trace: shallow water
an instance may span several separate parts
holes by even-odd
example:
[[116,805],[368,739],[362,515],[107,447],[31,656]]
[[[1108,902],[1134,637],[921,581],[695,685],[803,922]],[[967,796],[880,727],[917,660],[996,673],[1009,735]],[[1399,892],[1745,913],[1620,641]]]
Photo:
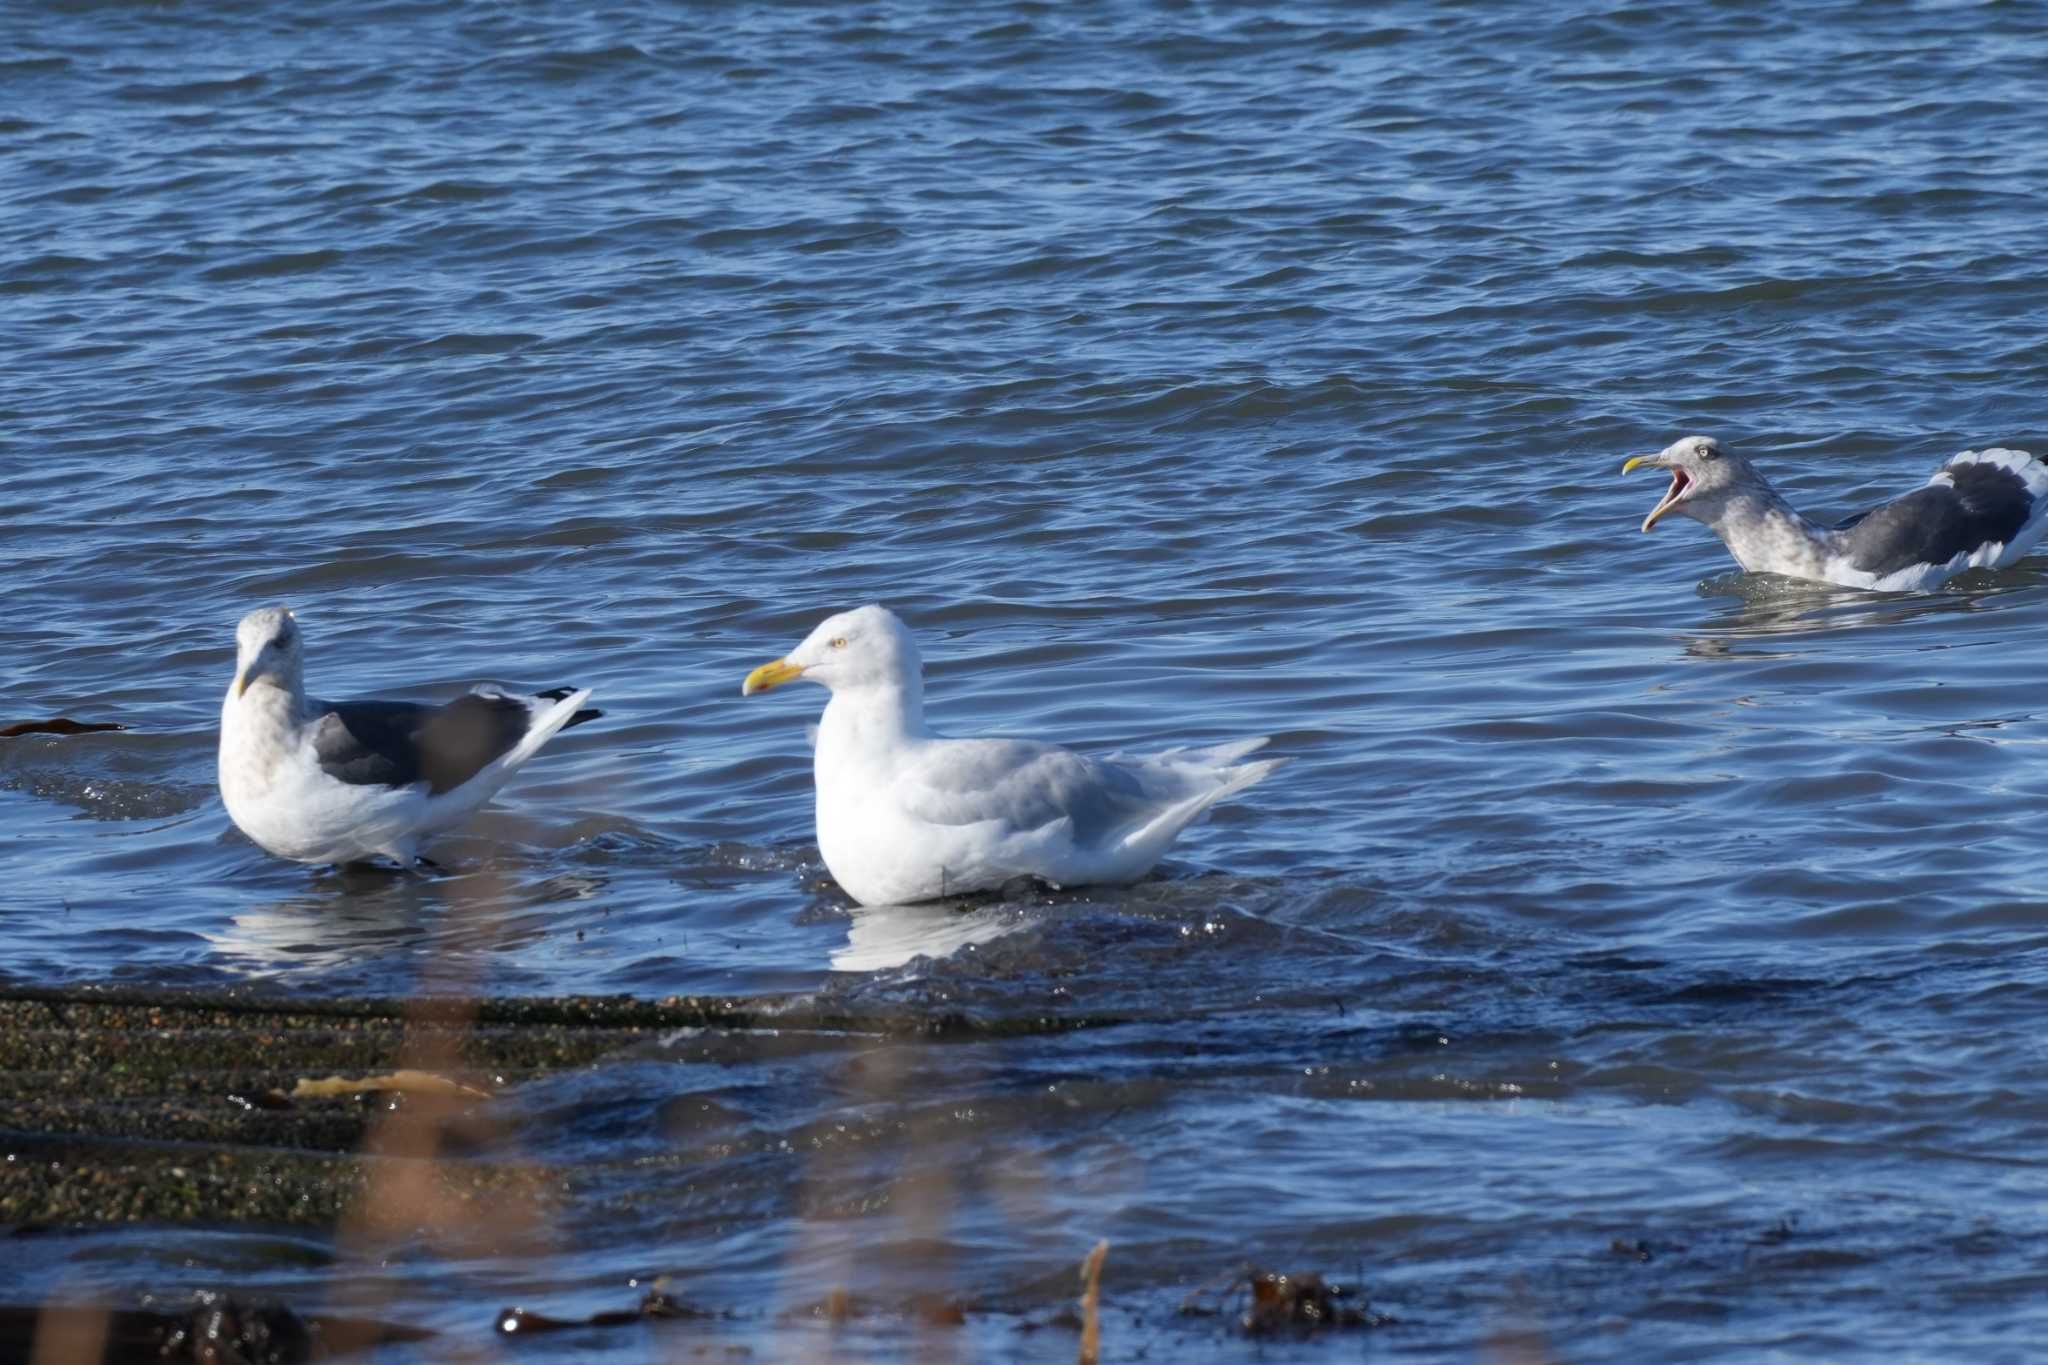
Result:
[[[578,17],[438,2],[244,9],[47,6],[0,51],[0,492],[10,591],[3,722],[59,714],[132,726],[119,735],[0,740],[0,982],[756,997],[793,1021],[782,1035],[700,1035],[518,1092],[517,1144],[585,1172],[561,1226],[503,1256],[415,1246],[368,1259],[293,1232],[63,1236],[0,1245],[24,1297],[107,1283],[158,1295],[221,1282],[362,1302],[478,1350],[501,1300],[571,1315],[623,1304],[629,1279],[667,1273],[731,1318],[553,1338],[590,1359],[738,1344],[772,1357],[1071,1359],[1074,1265],[1106,1236],[1109,1358],[1239,1359],[1227,1317],[1177,1316],[1186,1295],[1248,1260],[1361,1282],[1393,1323],[1369,1344],[1416,1356],[1525,1348],[1569,1358],[2022,1357],[2042,1335],[2048,888],[2041,851],[2048,558],[1915,597],[1861,595],[1744,577],[1695,523],[1635,531],[1662,480],[1616,478],[1622,458],[1702,429],[1751,454],[1802,507],[1839,515],[1906,488],[1962,447],[2042,448],[2039,81],[2048,27],[2030,6],[1630,5],[1571,13],[1476,6],[976,5],[939,19],[842,8],[607,5]],[[815,859],[805,736],[821,692],[739,699],[739,680],[833,608],[886,600],[921,634],[935,723],[1106,749],[1268,734],[1290,765],[1195,828],[1141,887],[961,908],[852,911]],[[282,865],[232,833],[213,790],[213,738],[238,616],[271,601],[299,610],[315,692],[441,696],[474,682],[594,686],[607,718],[563,736],[418,879]],[[907,1008],[1017,1027],[1019,1035],[940,1045],[881,1032]],[[830,1338],[800,1310],[838,1283],[879,1306]],[[912,1296],[933,1289],[970,1305],[964,1329],[919,1324]]]

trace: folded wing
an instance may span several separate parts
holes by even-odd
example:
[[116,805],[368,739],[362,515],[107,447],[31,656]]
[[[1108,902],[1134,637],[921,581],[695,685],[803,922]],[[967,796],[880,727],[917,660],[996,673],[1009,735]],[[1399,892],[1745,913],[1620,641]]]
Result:
[[[347,784],[402,787],[424,782],[433,796],[454,790],[518,746],[540,714],[571,694],[567,688],[527,697],[488,690],[474,691],[442,706],[397,701],[369,700],[331,704],[313,725],[311,738],[317,763],[328,776]],[[575,725],[600,713],[590,710],[577,712],[566,724]]]
[[1081,844],[1100,844],[1153,813],[1158,805],[1133,771],[1053,745],[1017,740],[944,740],[931,743],[900,780],[899,791],[906,812],[933,825],[956,826],[997,823],[1014,834],[1038,830],[1062,820],[1072,821],[1072,837]]
[[1882,578],[1922,567],[1947,568],[1961,558],[1968,566],[1985,567],[2012,562],[2039,539],[2048,517],[2048,467],[2023,452],[1996,449],[1964,452],[1939,469],[1925,486],[1837,525],[1847,559],[1854,569]]

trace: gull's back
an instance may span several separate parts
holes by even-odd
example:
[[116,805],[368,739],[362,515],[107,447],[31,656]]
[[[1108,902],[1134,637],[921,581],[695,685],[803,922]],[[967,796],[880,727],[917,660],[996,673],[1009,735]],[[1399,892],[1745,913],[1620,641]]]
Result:
[[1925,485],[1887,503],[1839,523],[1834,529],[1841,555],[1851,569],[1875,580],[1873,585],[1895,590],[1929,586],[1965,568],[2008,565],[2024,555],[2048,528],[2048,467],[2024,452],[1996,449],[1962,452],[1937,471]]
[[500,693],[472,692],[442,706],[380,699],[329,704],[313,726],[313,744],[318,763],[331,778],[348,784],[399,786],[425,781],[430,795],[440,795],[460,787],[516,747],[534,723],[535,711],[529,700]]
[[911,759],[900,768],[894,788],[905,811],[918,820],[942,826],[996,823],[1017,834],[1037,831],[1067,819],[1075,842],[1095,846],[1152,811],[1145,786],[1129,770],[1055,745],[1025,740],[935,738],[920,743]]

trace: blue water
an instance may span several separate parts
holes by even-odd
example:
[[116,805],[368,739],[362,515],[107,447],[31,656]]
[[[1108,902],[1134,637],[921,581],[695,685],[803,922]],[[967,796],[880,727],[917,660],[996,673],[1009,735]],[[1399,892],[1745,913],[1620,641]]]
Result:
[[[1395,1318],[1366,1348],[1427,1357],[1516,1350],[1565,1359],[2023,1358],[2042,1336],[2048,883],[2041,857],[2048,558],[1905,598],[1747,578],[1695,523],[1635,529],[1663,486],[1620,462],[1697,430],[1748,454],[1803,508],[1838,516],[1904,490],[1963,447],[2048,448],[2040,207],[2048,20],[2035,6],[980,4],[925,12],[812,5],[311,4],[20,6],[0,28],[0,548],[9,567],[0,722],[62,714],[131,726],[124,734],[0,740],[0,982],[254,987],[299,993],[720,994],[790,1014],[781,1040],[707,1034],[517,1091],[517,1145],[581,1173],[545,1251],[520,1261],[431,1246],[396,1280],[361,1246],[307,1271],[222,1233],[77,1234],[0,1255],[25,1297],[103,1283],[160,1295],[232,1278],[301,1302],[337,1295],[477,1350],[498,1299],[577,1313],[627,1302],[629,1278],[667,1272],[730,1319],[560,1339],[591,1358],[736,1344],[773,1358],[1071,1359],[1074,1264],[1108,1237],[1106,1358],[1241,1359],[1230,1317],[1178,1315],[1185,1295],[1248,1260],[1357,1281]],[[887,601],[921,636],[935,724],[1108,749],[1267,734],[1290,766],[1194,828],[1144,886],[978,907],[855,913],[815,857],[804,730],[824,696],[798,687],[742,702],[738,682],[833,609]],[[232,833],[214,790],[214,733],[240,615],[278,601],[298,610],[317,694],[445,696],[473,683],[594,686],[607,718],[560,737],[419,879],[281,864]],[[941,1046],[893,1030],[926,1009],[1000,1023],[1119,1018],[1103,1029]],[[835,1336],[794,1310],[843,1283],[879,1306]],[[912,1298],[935,1287],[970,1304],[964,1329],[920,1324]]]

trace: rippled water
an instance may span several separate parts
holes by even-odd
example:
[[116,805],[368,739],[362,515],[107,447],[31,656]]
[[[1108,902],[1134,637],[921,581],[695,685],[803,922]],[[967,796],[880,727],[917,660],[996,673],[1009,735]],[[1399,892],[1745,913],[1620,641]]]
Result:
[[[1702,430],[1755,457],[1801,506],[1839,515],[1904,489],[1965,446],[2045,448],[2040,83],[2048,25],[2031,5],[1232,6],[986,4],[950,11],[613,3],[583,13],[401,1],[274,8],[45,5],[0,48],[0,547],[10,565],[3,722],[57,714],[128,723],[126,734],[0,740],[1,981],[752,997],[798,1022],[786,1035],[697,1035],[522,1092],[520,1142],[587,1175],[538,1261],[419,1253],[415,1278],[193,1234],[63,1239],[0,1256],[31,1293],[100,1280],[160,1292],[227,1276],[295,1298],[376,1279],[394,1316],[479,1341],[475,1297],[586,1313],[660,1272],[737,1316],[659,1338],[794,1356],[1071,1359],[1073,1264],[1106,1236],[1109,1358],[1240,1358],[1226,1319],[1175,1316],[1187,1293],[1248,1259],[1364,1283],[1396,1353],[1532,1350],[1572,1358],[2022,1357],[2042,1337],[2048,896],[2040,822],[2048,558],[1905,598],[1748,579],[1694,523],[1635,532],[1662,482],[1615,477],[1623,457]],[[833,608],[886,600],[921,633],[937,724],[1104,748],[1268,734],[1292,764],[1194,829],[1142,887],[964,908],[855,912],[825,879],[810,836],[806,689],[742,702],[738,682]],[[442,695],[477,681],[595,686],[606,720],[561,736],[423,880],[306,869],[267,858],[231,831],[213,788],[213,737],[239,615],[273,601],[299,610],[316,693]],[[949,1045],[880,1036],[906,1007],[1008,1025],[1122,1022]],[[850,1284],[882,1308],[829,1343],[799,1315],[825,1284]],[[966,1328],[918,1326],[910,1296],[933,1285],[971,1305]],[[592,1357],[653,1349],[637,1328],[567,1342]]]

